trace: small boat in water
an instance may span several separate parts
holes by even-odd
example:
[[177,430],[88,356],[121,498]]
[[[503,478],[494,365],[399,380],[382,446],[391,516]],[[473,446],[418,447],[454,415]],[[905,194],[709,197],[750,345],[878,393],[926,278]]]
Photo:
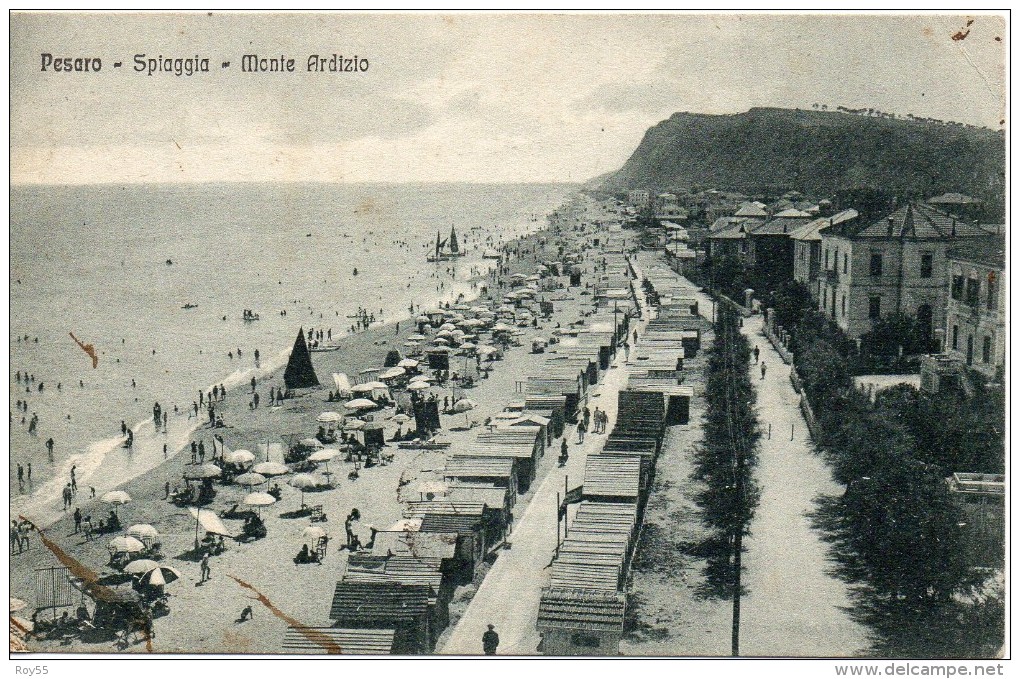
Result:
[[[434,254],[427,256],[427,262],[437,262],[448,261],[465,255],[460,249],[455,229],[452,225],[450,235],[447,239],[441,239],[440,235],[437,231]],[[449,243],[449,251],[446,250],[447,243]]]

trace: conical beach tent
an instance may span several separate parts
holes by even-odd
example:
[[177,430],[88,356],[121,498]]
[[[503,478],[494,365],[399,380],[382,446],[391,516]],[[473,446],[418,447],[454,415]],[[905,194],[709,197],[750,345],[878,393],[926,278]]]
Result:
[[300,329],[285,370],[284,377],[285,384],[288,389],[315,387],[319,385],[311,360],[303,329]]

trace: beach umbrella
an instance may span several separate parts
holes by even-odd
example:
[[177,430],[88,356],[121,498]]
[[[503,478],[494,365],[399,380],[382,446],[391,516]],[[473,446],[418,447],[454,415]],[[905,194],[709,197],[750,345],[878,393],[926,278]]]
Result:
[[113,505],[115,508],[116,517],[117,516],[119,520],[119,506],[127,504],[131,502],[131,496],[125,491],[116,490],[108,492],[101,497],[102,502]]
[[313,437],[309,438],[301,439],[300,444],[307,447],[311,447],[317,449],[323,447],[323,444],[316,438]]
[[452,412],[457,413],[465,413],[477,407],[477,405],[474,401],[464,398],[466,399],[461,399],[455,403],[451,409]]
[[408,336],[408,340],[416,341],[420,341],[426,339],[424,335],[417,333]]
[[254,472],[247,472],[234,478],[234,482],[239,485],[248,486],[249,488],[266,482],[266,477],[261,474]]
[[348,430],[358,430],[364,427],[366,423],[359,419],[353,418],[346,421],[343,426],[343,429]]
[[253,467],[252,471],[263,476],[269,477],[282,475],[290,473],[290,469],[283,464],[278,462],[265,462],[257,464]]
[[323,423],[333,423],[341,421],[343,417],[340,413],[333,411],[327,411],[322,413],[316,418],[318,422]]
[[380,379],[394,379],[402,376],[406,374],[406,370],[402,367],[397,366],[392,368],[391,368],[380,374]]
[[158,565],[144,574],[143,574],[139,582],[143,585],[161,586],[178,580],[181,576],[180,572],[170,566]]
[[424,314],[417,316],[416,321],[420,323],[428,323],[430,320],[430,316]]
[[230,452],[224,455],[224,460],[230,463],[243,465],[251,463],[255,461],[256,457],[254,453],[248,450],[243,449],[239,449]]
[[248,506],[256,506],[259,516],[261,515],[261,507],[276,504],[276,499],[271,494],[256,492],[248,495],[244,498],[243,503]]
[[131,502],[131,496],[125,491],[116,490],[108,492],[102,496],[101,500],[105,503],[117,506],[126,504]]
[[392,418],[395,423],[402,424],[407,422],[413,419],[409,416],[401,413],[396,415]]
[[460,349],[467,351],[470,350],[476,349],[476,345],[474,343],[470,342],[464,342],[464,343],[460,345]]
[[442,338],[438,338],[433,342],[437,345],[440,345],[445,346],[450,344],[450,340],[440,337]]
[[143,551],[145,547],[143,543],[137,539],[129,536],[119,536],[112,539],[109,544],[109,549],[114,552],[134,553]]
[[304,529],[302,533],[302,538],[304,543],[317,545],[320,540],[328,535],[328,534],[325,528],[318,526],[309,526]]
[[13,613],[21,610],[27,607],[27,603],[19,599],[10,596],[10,612]]
[[220,477],[222,470],[214,464],[210,463],[205,464],[194,466],[189,465],[184,472],[184,479],[195,480]]
[[419,342],[415,341],[407,341],[403,343],[403,346],[409,348],[416,348],[419,346]]
[[407,390],[412,391],[421,391],[429,389],[430,385],[426,382],[412,382],[407,386]]
[[418,360],[409,358],[405,358],[398,363],[398,367],[404,368],[405,369],[418,367],[420,362]]
[[308,461],[319,462],[327,462],[340,454],[340,450],[329,448],[317,451],[308,457]]
[[456,326],[452,323],[448,322],[441,325],[439,329],[441,331],[452,331],[456,329]]
[[320,480],[310,474],[304,473],[302,474],[298,474],[291,478],[288,482],[292,487],[298,488],[301,492],[301,504],[304,508],[303,494],[305,490],[315,488],[320,485]]
[[159,536],[158,531],[152,526],[148,524],[137,524],[129,527],[126,532],[126,535],[136,538],[147,544],[150,541]]
[[150,559],[137,559],[127,564],[123,570],[123,572],[130,574],[141,575],[150,571],[155,568],[161,567],[159,563]]
[[376,404],[372,401],[364,398],[358,398],[344,403],[344,407],[350,410],[361,410],[375,408]]

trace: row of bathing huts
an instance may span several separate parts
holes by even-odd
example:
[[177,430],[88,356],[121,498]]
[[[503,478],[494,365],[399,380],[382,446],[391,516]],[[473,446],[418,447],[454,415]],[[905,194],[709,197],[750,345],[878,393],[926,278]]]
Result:
[[708,321],[699,316],[694,286],[667,268],[657,266],[642,273],[642,292],[653,315],[630,349],[626,386],[619,391],[617,418],[600,452],[587,456],[582,487],[567,491],[562,511],[566,523],[552,562],[550,586],[543,591],[536,624],[543,637],[542,652],[546,655],[617,655],[625,626],[630,569],[638,543],[645,506],[653,485],[656,466],[667,426],[688,424],[695,385],[685,383],[684,361],[696,358]]

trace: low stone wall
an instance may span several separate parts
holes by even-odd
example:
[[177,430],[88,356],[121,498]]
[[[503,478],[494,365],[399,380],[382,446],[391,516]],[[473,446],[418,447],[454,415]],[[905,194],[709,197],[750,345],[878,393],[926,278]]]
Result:
[[803,390],[803,384],[801,378],[800,378],[795,366],[790,370],[790,380],[793,388],[796,393],[800,394]]
[[763,334],[767,337],[782,359],[785,364],[793,364],[793,355],[783,344],[774,332],[770,324],[763,324],[762,329]]

